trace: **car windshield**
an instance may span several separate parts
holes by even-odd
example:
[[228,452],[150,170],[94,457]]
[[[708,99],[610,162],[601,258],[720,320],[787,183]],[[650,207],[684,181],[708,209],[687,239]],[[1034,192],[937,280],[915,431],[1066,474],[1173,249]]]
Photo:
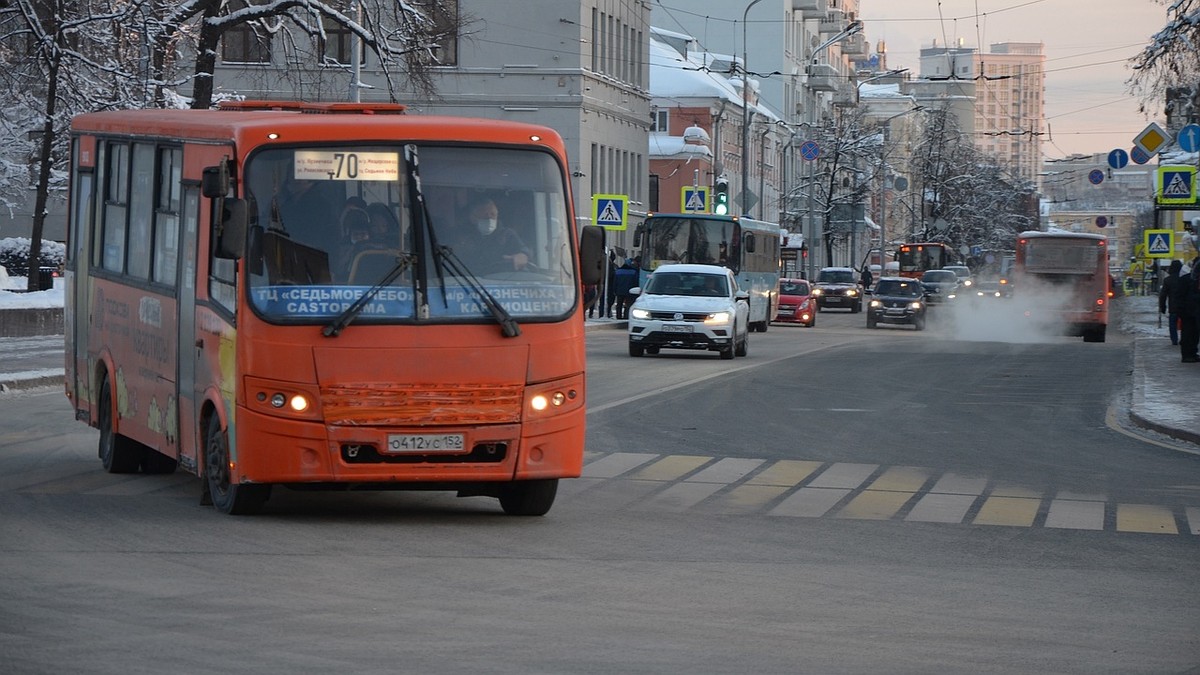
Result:
[[692,272],[667,272],[659,271],[651,275],[644,290],[646,294],[715,297],[727,297],[729,294],[727,278],[721,275]]
[[881,280],[878,284],[875,291],[876,295],[885,296],[920,297],[923,293],[919,283],[915,281],[907,280]]
[[851,270],[822,270],[818,276],[818,283],[845,284],[852,284],[856,282],[855,273]]
[[954,267],[950,268],[946,268],[948,271],[952,271],[957,277],[962,278],[966,278],[971,276],[969,268],[965,267]]
[[782,281],[780,284],[780,293],[787,295],[796,295],[801,296],[810,294],[809,287],[807,282],[803,281]]
[[923,274],[921,281],[937,283],[943,283],[956,281],[957,277],[954,272],[943,270],[939,270],[935,271],[928,271]]

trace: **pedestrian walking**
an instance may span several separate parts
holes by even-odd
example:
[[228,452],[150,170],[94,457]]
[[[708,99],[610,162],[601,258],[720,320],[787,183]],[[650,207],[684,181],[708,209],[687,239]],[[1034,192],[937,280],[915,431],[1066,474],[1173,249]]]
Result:
[[615,288],[615,274],[619,266],[615,251],[610,250],[608,260],[606,278],[603,293],[603,302],[601,316],[608,318],[614,318],[614,306],[617,301],[617,296]]
[[1159,289],[1159,313],[1167,316],[1169,327],[1169,334],[1172,345],[1179,345],[1179,328],[1180,320],[1179,309],[1175,300],[1174,295],[1180,282],[1180,273],[1182,269],[1182,260],[1173,260],[1170,264],[1167,274]]
[[1180,275],[1177,290],[1172,294],[1180,319],[1179,344],[1182,362],[1193,363],[1200,362],[1198,351],[1200,344],[1200,266],[1200,257],[1192,262],[1190,273]]
[[616,296],[616,319],[628,319],[628,310],[634,299],[631,290],[638,285],[638,272],[633,259],[627,258],[622,266],[615,271],[614,288]]

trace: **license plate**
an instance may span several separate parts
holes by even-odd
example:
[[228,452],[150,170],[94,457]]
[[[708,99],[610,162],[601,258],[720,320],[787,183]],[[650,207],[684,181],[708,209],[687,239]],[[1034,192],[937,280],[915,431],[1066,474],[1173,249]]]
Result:
[[662,327],[663,332],[674,333],[693,333],[693,327],[686,325],[666,325]]
[[389,434],[386,452],[396,453],[460,452],[464,450],[464,436],[460,434]]

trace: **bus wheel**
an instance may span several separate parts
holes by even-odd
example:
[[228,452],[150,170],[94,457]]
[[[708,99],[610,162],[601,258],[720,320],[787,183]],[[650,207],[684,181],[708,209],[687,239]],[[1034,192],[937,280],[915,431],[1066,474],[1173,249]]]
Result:
[[107,375],[101,379],[99,394],[99,426],[100,432],[98,454],[104,469],[109,473],[120,474],[137,472],[141,466],[145,450],[140,444],[114,431],[114,416],[112,396]]
[[220,428],[220,421],[214,413],[208,421],[205,443],[205,473],[206,489],[212,504],[218,511],[231,515],[251,515],[258,512],[269,498],[272,486],[261,484],[231,484],[229,466],[230,460],[229,445],[227,433]]
[[516,481],[504,487],[499,496],[500,505],[506,514],[516,516],[542,516],[549,511],[555,499],[559,479],[540,479],[538,480]]

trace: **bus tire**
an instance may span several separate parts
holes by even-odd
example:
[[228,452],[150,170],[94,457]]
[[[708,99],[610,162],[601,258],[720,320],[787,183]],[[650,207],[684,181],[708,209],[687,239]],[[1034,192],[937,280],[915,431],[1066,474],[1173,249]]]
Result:
[[98,424],[100,431],[98,447],[98,455],[106,472],[116,474],[136,473],[142,464],[145,448],[138,443],[114,431],[114,414],[112,395],[108,377],[103,375],[100,382],[98,412]]
[[213,506],[216,510],[229,515],[252,515],[260,510],[269,498],[272,486],[265,484],[231,484],[229,468],[229,445],[227,432],[221,429],[219,418],[214,414],[208,420],[205,442],[205,454],[204,458],[206,490]]
[[558,479],[541,479],[533,480],[516,481],[504,487],[500,492],[499,501],[504,512],[509,515],[516,516],[541,516],[546,514],[552,506],[555,500],[558,483]]

